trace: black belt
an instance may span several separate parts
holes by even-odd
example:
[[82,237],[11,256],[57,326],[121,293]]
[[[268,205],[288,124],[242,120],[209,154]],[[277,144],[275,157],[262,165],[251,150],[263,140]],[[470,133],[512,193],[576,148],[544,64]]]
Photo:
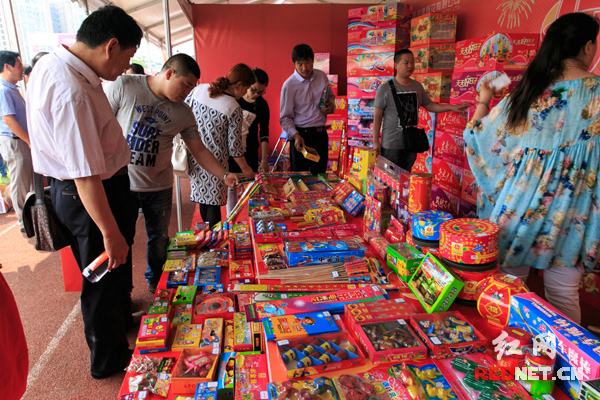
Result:
[[300,127],[296,127],[296,128],[300,134],[305,134],[322,133],[327,131],[325,130],[327,130],[325,126],[320,126],[318,127],[308,127],[304,128]]
[[127,174],[128,173],[128,169],[127,165],[117,171],[112,177],[116,177]]

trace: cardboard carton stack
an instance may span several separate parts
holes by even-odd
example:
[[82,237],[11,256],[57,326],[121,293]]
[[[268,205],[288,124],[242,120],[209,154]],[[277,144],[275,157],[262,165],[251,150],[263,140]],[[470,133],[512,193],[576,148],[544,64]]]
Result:
[[[359,146],[372,146],[373,136],[372,129],[374,114],[374,100],[378,87],[394,76],[394,64],[393,60],[394,52],[402,48],[407,48],[410,40],[410,17],[412,13],[412,6],[401,3],[391,3],[348,10],[348,46],[347,69],[348,81],[347,85],[348,107],[348,141],[350,147]],[[349,151],[348,159],[353,159],[353,152]]]

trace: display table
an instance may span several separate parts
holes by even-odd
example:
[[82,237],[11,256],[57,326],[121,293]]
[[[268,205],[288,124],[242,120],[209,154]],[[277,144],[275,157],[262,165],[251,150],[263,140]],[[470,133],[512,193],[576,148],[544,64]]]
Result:
[[[472,307],[463,306],[453,303],[449,310],[452,311],[458,311],[477,329],[484,335],[488,342],[488,352],[491,357],[494,357],[492,341],[500,335],[503,330],[492,325],[485,319],[480,316],[476,308]],[[319,376],[334,377],[343,374],[356,374],[373,369],[386,369],[397,362],[386,363],[374,365],[371,360],[367,358],[364,365],[356,368],[340,370],[336,370],[317,375],[312,375],[305,378],[308,379],[313,379]],[[275,360],[269,359],[269,382],[279,382],[289,380],[285,370],[275,367]],[[412,294],[404,294],[389,292],[390,298],[404,297],[415,309],[424,312],[421,305]],[[181,351],[166,351],[147,355],[151,357],[179,357]],[[133,374],[127,372],[118,396],[129,393],[128,385],[129,379]],[[569,398],[556,386],[553,395],[556,400],[566,400]],[[224,268],[221,272],[221,281],[226,287],[229,279],[228,270]],[[346,215],[348,223],[353,223],[362,228],[361,218],[353,218]],[[166,289],[166,274],[163,274],[158,285],[158,289]],[[147,399],[154,400],[165,399],[162,397],[151,393]],[[169,400],[174,399],[177,395],[171,390],[167,398]],[[239,215],[244,216],[248,215],[246,205]],[[276,284],[279,282],[273,281],[265,281],[259,283],[266,284]],[[269,354],[272,356],[279,356],[276,349]],[[139,356],[138,350],[136,349],[133,356]],[[386,260],[381,260],[387,269]],[[240,216],[239,220],[246,219],[246,218]],[[426,359],[431,361],[430,356]]]

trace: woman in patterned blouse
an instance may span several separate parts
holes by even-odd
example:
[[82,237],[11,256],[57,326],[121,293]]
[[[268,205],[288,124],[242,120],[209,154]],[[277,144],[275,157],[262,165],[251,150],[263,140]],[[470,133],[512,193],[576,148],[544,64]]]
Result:
[[[236,64],[225,77],[219,77],[209,84],[198,85],[187,97],[186,102],[192,109],[196,118],[200,135],[205,145],[213,154],[225,169],[229,169],[229,156],[233,157],[247,179],[254,179],[254,173],[245,160],[242,147],[242,111],[236,99],[241,98],[255,81],[254,75],[251,69],[245,64]],[[198,165],[192,157],[188,157],[191,189],[190,200],[199,203],[201,218],[211,226],[221,221],[221,212],[220,207],[226,204],[227,190],[222,178],[213,176]]]

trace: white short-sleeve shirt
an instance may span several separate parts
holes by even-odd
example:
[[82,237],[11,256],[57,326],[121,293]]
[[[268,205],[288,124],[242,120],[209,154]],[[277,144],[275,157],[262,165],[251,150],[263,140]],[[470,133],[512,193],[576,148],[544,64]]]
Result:
[[84,62],[74,55],[65,47],[61,45],[55,52],[44,57],[37,63],[28,84],[27,97],[27,119],[29,128],[34,170],[39,173],[63,180],[99,175],[101,179],[107,179],[129,163],[130,151],[117,120],[102,88],[100,79]]

